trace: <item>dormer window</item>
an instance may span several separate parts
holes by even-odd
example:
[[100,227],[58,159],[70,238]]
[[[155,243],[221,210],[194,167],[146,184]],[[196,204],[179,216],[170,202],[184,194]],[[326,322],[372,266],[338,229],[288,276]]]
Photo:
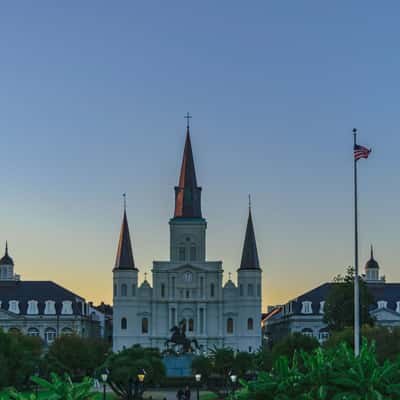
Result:
[[39,313],[38,310],[38,302],[35,300],[29,300],[28,303],[27,314],[32,315],[37,315]]
[[18,314],[20,313],[19,305],[19,301],[15,300],[10,300],[9,303],[9,307],[8,311],[13,313]]
[[320,307],[319,312],[320,314],[324,314],[325,301],[320,301]]
[[44,313],[46,315],[54,315],[56,314],[55,303],[53,300],[48,300],[45,302],[45,306]]
[[387,301],[381,300],[382,301],[378,301],[378,309],[387,308]]
[[304,314],[312,314],[312,302],[310,301],[304,301],[302,302],[302,306],[301,313]]
[[[400,301],[397,301],[396,304],[396,312],[399,313],[400,313]],[[1,303],[0,305],[1,307]]]
[[62,302],[62,309],[61,314],[67,315],[71,315],[73,314],[72,305],[72,301],[66,300]]

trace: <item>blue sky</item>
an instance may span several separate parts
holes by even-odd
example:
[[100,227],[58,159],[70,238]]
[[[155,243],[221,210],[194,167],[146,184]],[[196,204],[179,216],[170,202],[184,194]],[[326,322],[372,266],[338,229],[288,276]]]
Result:
[[111,274],[121,219],[123,191],[127,193],[129,221],[134,242],[135,260],[141,272],[150,271],[152,260],[168,258],[168,221],[173,211],[173,186],[177,183],[184,141],[186,111],[193,115],[191,132],[198,178],[203,188],[203,213],[208,221],[208,259],[223,259],[225,272],[235,271],[239,264],[247,214],[247,194],[252,192],[254,221],[264,276],[264,304],[281,303],[342,271],[353,261],[352,127],[359,128],[359,143],[374,148],[370,159],[359,162],[360,205],[360,250],[362,264],[367,260],[369,243],[374,243],[376,257],[389,281],[400,281],[398,265],[399,187],[398,127],[400,54],[398,50],[400,6],[399,2],[349,1],[309,1],[256,1],[249,3],[235,1],[169,2],[93,1],[79,2],[27,1],[2,3],[0,10],[0,143],[1,153],[0,242],[8,239],[17,270],[26,279],[52,279],[95,301],[111,300]]

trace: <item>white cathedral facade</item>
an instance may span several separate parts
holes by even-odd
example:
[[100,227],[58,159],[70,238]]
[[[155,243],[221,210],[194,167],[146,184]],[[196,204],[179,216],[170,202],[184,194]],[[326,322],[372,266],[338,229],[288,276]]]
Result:
[[235,350],[254,352],[261,346],[261,295],[262,273],[259,262],[252,218],[250,208],[241,261],[237,273],[237,287],[230,279],[223,285],[222,261],[210,261],[206,259],[206,233],[207,223],[201,213],[201,189],[197,184],[189,130],[188,126],[179,183],[175,190],[175,213],[169,222],[170,232],[170,261],[154,261],[152,271],[152,288],[146,278],[139,287],[139,268],[135,265],[126,212],[124,212],[115,265],[113,271],[113,350],[118,351],[136,344],[146,347],[156,347],[164,351],[166,342],[171,336],[171,328],[179,325],[184,326],[187,339],[196,339],[201,350],[206,351],[214,347],[229,347]]

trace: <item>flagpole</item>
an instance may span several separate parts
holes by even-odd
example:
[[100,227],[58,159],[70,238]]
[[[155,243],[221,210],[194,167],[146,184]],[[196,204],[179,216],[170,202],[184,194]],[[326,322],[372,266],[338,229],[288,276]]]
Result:
[[[354,266],[355,270],[354,275],[354,348],[355,356],[358,356],[360,352],[360,309],[359,286],[358,257],[358,204],[357,181],[357,161],[354,156],[354,245],[355,249],[354,254],[355,259],[354,260],[355,265]],[[357,129],[354,128],[353,131],[354,142],[354,146],[356,146],[356,141]]]

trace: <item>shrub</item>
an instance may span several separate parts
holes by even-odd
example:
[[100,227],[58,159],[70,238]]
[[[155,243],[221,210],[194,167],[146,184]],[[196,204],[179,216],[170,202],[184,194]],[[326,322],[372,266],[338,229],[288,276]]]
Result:
[[135,381],[138,373],[144,370],[146,374],[145,381],[146,384],[155,384],[160,382],[165,375],[165,369],[161,359],[161,355],[158,349],[146,348],[142,348],[139,344],[118,353],[114,353],[110,355],[98,372],[101,373],[101,370],[109,369],[109,374],[108,383],[117,396],[124,398],[128,397],[128,391],[130,382]]
[[280,356],[285,356],[291,360],[296,350],[297,351],[311,352],[319,347],[319,343],[317,339],[304,335],[300,333],[294,333],[287,336],[275,345],[272,350],[272,358],[273,362],[277,360]]
[[29,377],[34,374],[39,365],[42,349],[42,342],[40,338],[27,336],[17,333],[4,333],[0,328],[0,389],[6,387],[12,386],[17,388],[21,388],[29,384]]
[[85,376],[93,376],[95,370],[100,365],[104,363],[108,355],[109,349],[109,345],[106,341],[97,338],[81,337],[77,335],[62,335],[55,340],[50,347],[45,359],[45,365],[48,373],[53,372],[62,375],[66,373],[74,380],[80,380]]
[[369,347],[365,339],[359,357],[355,357],[352,349],[344,341],[335,349],[329,350],[318,348],[313,353],[296,352],[291,363],[287,357],[280,357],[275,363],[271,373],[262,372],[254,382],[241,381],[243,388],[232,397],[238,400],[282,400],[286,399],[297,400],[312,400],[316,399],[325,400],[331,399],[336,400],[364,400],[368,399],[391,400],[400,400],[400,361],[393,362],[387,361],[383,364],[379,364],[376,357],[374,344]]

